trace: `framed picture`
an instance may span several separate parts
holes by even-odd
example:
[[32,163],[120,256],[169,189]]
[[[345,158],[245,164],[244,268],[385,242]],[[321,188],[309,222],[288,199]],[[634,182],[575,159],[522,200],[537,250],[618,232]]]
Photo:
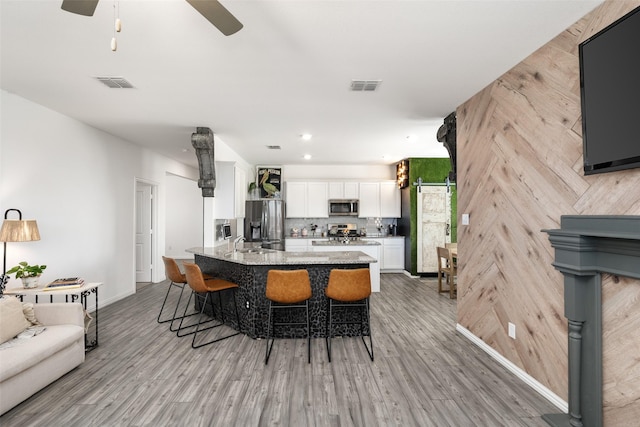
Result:
[[282,181],[282,168],[277,166],[257,166],[257,186],[260,191],[260,197],[264,198],[281,199]]

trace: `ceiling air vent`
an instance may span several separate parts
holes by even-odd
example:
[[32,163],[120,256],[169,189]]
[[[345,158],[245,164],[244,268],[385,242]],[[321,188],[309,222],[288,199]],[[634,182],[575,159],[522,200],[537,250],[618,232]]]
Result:
[[267,149],[272,150],[280,150],[281,148],[281,146],[277,145],[266,145]]
[[104,84],[110,88],[133,88],[134,86],[123,77],[96,77],[96,79]]
[[383,80],[352,80],[350,88],[351,91],[373,91],[377,90],[382,81]]

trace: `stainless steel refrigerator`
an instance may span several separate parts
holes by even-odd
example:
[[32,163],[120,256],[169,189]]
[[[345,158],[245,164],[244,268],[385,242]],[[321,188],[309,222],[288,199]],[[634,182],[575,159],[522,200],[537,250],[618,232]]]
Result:
[[283,200],[265,199],[246,201],[244,236],[247,242],[260,242],[263,248],[280,250],[284,250],[284,204]]

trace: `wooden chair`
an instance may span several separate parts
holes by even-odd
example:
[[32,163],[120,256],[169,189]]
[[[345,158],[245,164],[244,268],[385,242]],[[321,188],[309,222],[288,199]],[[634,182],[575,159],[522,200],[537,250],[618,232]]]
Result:
[[[311,337],[309,313],[309,300],[313,294],[307,269],[302,269],[298,270],[269,270],[268,273],[266,287],[266,296],[269,301],[269,307],[267,331],[265,363],[267,365],[275,339],[271,337],[271,329],[277,326],[283,326],[306,325],[308,353],[308,363],[310,363],[311,355],[310,351],[311,341]],[[306,322],[276,322],[272,314],[274,310],[282,310],[299,309],[304,308],[306,312]]]
[[[369,298],[371,290],[370,272],[368,268],[360,268],[358,269],[335,269],[331,270],[327,286],[325,290],[325,294],[329,300],[328,320],[328,329],[326,339],[326,343],[329,363],[331,360],[331,348],[332,330],[334,324],[360,324],[360,336],[372,362],[374,359],[371,326],[370,321]],[[333,317],[333,313],[334,309],[353,308],[351,307],[361,308],[360,322],[343,321],[345,322],[334,322]],[[369,328],[369,346],[367,346],[364,332],[365,318],[366,316],[366,324]]]
[[[238,285],[220,278],[205,277],[202,273],[199,266],[193,263],[183,262],[187,283],[192,291],[183,315],[180,319],[180,324],[177,330],[177,336],[181,337],[193,334],[192,344],[192,348],[197,348],[223,340],[239,334],[240,332],[233,333],[202,343],[195,344],[198,333],[224,325],[224,310],[222,305],[221,292],[229,289],[233,294],[233,303],[238,329],[240,329],[240,323],[235,294]],[[200,306],[198,323],[183,326],[183,319],[190,316],[186,314],[192,298],[199,299]],[[217,294],[221,312],[221,323],[214,318],[203,322],[204,311],[209,301],[212,311],[214,310],[213,297],[209,300],[210,295]],[[211,322],[218,322],[217,324],[200,329],[201,325],[210,323]],[[183,330],[192,328],[196,329],[184,334]]]
[[[438,293],[449,292],[450,299],[453,299],[456,295],[456,287],[455,278],[457,275],[457,266],[448,248],[437,247],[438,263]],[[449,289],[443,289],[443,277],[445,278],[448,288]]]

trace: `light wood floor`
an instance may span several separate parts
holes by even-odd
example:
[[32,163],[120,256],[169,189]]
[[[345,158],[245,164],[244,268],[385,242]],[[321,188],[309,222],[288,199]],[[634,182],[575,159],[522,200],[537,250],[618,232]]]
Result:
[[400,274],[383,274],[380,292],[371,299],[375,362],[370,362],[359,338],[335,339],[332,363],[328,363],[323,339],[312,341],[312,363],[307,365],[305,340],[276,340],[269,366],[264,365],[264,342],[241,335],[195,350],[190,348],[190,337],[178,338],[168,331],[167,324],[158,325],[155,319],[166,289],[166,283],[142,287],[137,294],[100,310],[100,346],[88,355],[85,363],[10,411],[0,418],[1,426],[275,426],[545,426],[539,415],[557,411],[553,406],[496,363],[455,331],[455,302],[436,292],[437,284],[434,280],[412,279]]

